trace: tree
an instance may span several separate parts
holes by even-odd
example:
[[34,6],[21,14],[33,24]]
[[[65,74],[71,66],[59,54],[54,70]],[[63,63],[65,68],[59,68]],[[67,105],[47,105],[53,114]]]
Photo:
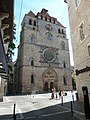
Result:
[[16,39],[15,35],[16,33],[16,24],[14,22],[13,27],[13,40],[10,40],[10,42],[8,48],[8,57],[12,57],[13,54],[14,56],[14,52],[13,51],[16,47],[14,42]]

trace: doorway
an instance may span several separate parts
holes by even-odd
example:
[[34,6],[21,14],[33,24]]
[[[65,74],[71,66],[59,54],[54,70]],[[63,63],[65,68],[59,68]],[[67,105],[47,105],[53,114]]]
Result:
[[54,82],[51,82],[50,85],[50,90],[51,92],[54,86]]
[[48,92],[48,82],[45,82],[44,87],[44,91]]
[[42,76],[43,82],[43,90],[47,92],[52,90],[52,88],[55,88],[53,87],[58,88],[58,76],[55,70],[53,70],[50,66],[49,68],[45,70]]

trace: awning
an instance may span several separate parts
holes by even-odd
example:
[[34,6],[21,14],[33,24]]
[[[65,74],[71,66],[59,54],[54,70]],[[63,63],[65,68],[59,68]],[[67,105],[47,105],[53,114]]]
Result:
[[6,73],[4,68],[3,67],[2,63],[0,61],[0,77],[4,79],[8,79],[9,81],[9,77]]
[[0,74],[1,78],[9,80],[9,76],[6,74],[1,74],[1,76]]

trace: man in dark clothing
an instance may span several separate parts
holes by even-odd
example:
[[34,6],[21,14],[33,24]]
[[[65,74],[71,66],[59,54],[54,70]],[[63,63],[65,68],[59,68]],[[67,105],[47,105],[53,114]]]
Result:
[[61,90],[59,90],[59,100],[61,97]]

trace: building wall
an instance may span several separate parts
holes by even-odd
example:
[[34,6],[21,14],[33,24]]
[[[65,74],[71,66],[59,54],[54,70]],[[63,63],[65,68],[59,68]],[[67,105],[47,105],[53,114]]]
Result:
[[[22,92],[29,92],[33,90],[39,91],[43,91],[45,86],[43,85],[48,84],[48,91],[51,90],[51,84],[58,89],[67,90],[71,90],[72,88],[71,77],[70,60],[69,55],[68,40],[66,39],[66,35],[61,33],[59,34],[58,35],[58,30],[59,28],[64,30],[65,32],[66,30],[66,28],[62,25],[55,19],[57,23],[53,23],[48,21],[49,20],[45,21],[45,19],[42,20],[39,15],[37,18],[36,16],[32,17],[30,14],[26,14],[22,22],[22,27],[20,44],[18,52],[19,68],[19,77],[20,85],[22,89]],[[43,56],[45,51],[45,50],[52,53],[56,55],[56,59],[50,62],[51,61],[46,61]],[[31,19],[36,21],[36,26],[30,25],[29,22],[30,18]],[[63,80],[63,76],[66,76],[67,85],[64,85]],[[35,76],[34,77],[34,84],[31,84],[31,75]],[[50,25],[50,28],[52,25],[52,30],[49,30],[44,27],[48,25]],[[47,33],[48,33],[52,34],[51,38],[47,38]],[[65,49],[62,49],[62,43],[63,41],[65,45]],[[34,64],[32,67],[31,64],[31,60],[34,60]],[[65,61],[65,67],[64,69],[63,65]],[[50,17],[51,16],[47,15],[48,16]],[[33,28],[34,26],[34,30]]]
[[[73,51],[74,59],[75,70],[79,70],[77,71],[84,69],[84,72],[81,72],[81,73],[77,75],[76,79],[77,89],[79,96],[80,100],[83,101],[82,86],[87,86],[89,94],[89,98],[90,96],[90,68],[89,70],[85,70],[88,68],[86,67],[90,67],[90,50],[88,50],[88,46],[90,46],[90,1],[88,0],[80,0],[80,3],[77,5],[76,6],[75,0],[69,0],[67,1],[68,3],[68,7],[69,17],[70,25],[71,35]],[[80,29],[81,23],[83,23],[83,27],[84,39],[82,40],[80,36],[81,35],[80,33]]]
[[0,77],[0,102],[3,102],[3,96],[7,94],[7,81],[4,79]]
[[9,79],[8,77],[8,73],[7,60],[9,59],[7,55],[8,46],[11,41],[12,43],[13,35],[13,14],[14,0],[10,0],[9,2],[6,0],[2,1],[0,1],[0,78],[2,82],[1,81],[0,90],[0,99],[2,102],[3,98],[4,93],[6,96],[7,90],[7,84],[6,86],[7,82],[7,79]]

